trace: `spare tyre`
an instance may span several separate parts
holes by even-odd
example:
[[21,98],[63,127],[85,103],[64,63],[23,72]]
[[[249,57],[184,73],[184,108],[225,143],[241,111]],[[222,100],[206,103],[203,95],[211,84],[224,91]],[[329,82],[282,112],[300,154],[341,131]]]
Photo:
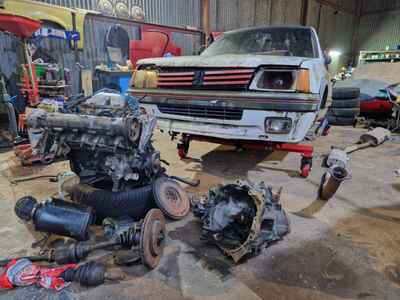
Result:
[[355,124],[356,120],[355,118],[349,117],[340,117],[329,115],[327,115],[328,124],[330,125],[343,126],[352,126]]
[[360,106],[360,101],[357,99],[345,99],[339,100],[335,99],[337,100],[333,100],[331,104],[331,108],[359,108]]
[[335,100],[351,99],[358,98],[360,95],[360,90],[359,88],[347,87],[337,87],[339,88],[334,88],[332,94],[332,99]]
[[334,108],[330,107],[328,110],[327,114],[330,115],[340,117],[349,117],[354,118],[359,115],[360,111],[360,108]]

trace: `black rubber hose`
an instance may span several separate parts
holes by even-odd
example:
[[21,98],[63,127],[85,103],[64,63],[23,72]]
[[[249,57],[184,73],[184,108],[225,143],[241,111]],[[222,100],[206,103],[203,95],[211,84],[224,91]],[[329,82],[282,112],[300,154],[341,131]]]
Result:
[[150,209],[156,207],[152,194],[152,186],[148,185],[143,187],[133,189],[128,191],[118,192],[113,192],[101,189],[97,189],[85,184],[77,184],[72,189],[71,195],[73,201],[81,203],[94,208],[96,213],[96,223],[101,222],[105,217],[118,218],[124,216],[130,216],[136,221],[142,219]]

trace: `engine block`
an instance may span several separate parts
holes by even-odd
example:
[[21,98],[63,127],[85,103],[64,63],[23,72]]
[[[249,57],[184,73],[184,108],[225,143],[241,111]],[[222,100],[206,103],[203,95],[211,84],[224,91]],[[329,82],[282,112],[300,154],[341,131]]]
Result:
[[151,142],[152,133],[156,122],[155,118],[149,115],[139,113],[138,106],[131,97],[110,93],[101,93],[78,104],[64,113],[59,112],[51,113],[38,109],[33,111],[28,117],[27,122],[28,128],[41,131],[41,137],[34,149],[35,153],[45,155],[52,153],[57,157],[67,157],[70,161],[71,170],[80,177],[81,183],[110,188],[114,191],[129,189],[147,184],[162,171],[159,152],[154,149]]

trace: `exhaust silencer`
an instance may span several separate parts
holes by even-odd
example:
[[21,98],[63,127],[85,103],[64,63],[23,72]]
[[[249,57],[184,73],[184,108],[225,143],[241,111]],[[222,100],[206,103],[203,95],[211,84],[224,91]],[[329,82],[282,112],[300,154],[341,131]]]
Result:
[[351,178],[351,176],[347,169],[342,166],[335,165],[330,167],[326,173],[322,176],[321,181],[318,192],[319,199],[328,200],[334,196],[342,182]]

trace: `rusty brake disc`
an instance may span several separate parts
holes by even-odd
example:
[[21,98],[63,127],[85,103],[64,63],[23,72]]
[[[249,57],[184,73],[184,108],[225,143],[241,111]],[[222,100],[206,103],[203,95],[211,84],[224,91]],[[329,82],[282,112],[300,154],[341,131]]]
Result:
[[151,269],[154,269],[158,264],[162,255],[165,244],[166,234],[165,219],[163,213],[158,209],[151,209],[147,214],[142,224],[141,229],[140,241],[139,250],[141,258],[142,263]]

